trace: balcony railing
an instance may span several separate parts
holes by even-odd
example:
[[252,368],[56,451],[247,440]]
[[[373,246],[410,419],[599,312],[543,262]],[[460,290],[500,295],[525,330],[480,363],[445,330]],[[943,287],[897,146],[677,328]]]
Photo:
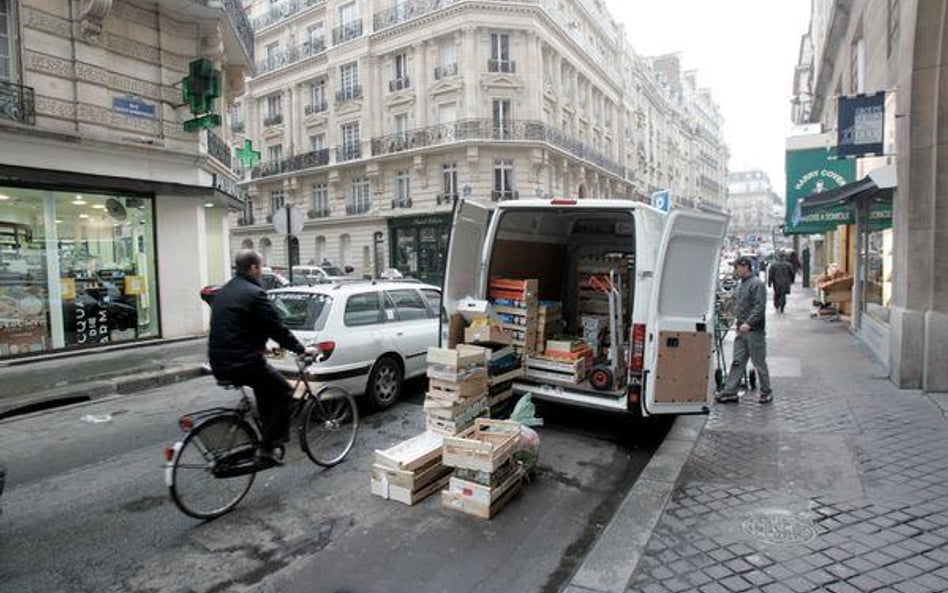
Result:
[[398,199],[393,199],[391,202],[391,209],[402,208],[411,208],[413,204],[411,198],[400,198]]
[[488,71],[493,72],[516,73],[516,62],[513,60],[508,60],[488,59]]
[[0,119],[12,120],[31,125],[35,125],[35,101],[33,88],[5,81],[0,81]]
[[410,88],[410,78],[406,76],[404,77],[394,79],[389,81],[389,88],[390,92],[398,91]]
[[242,45],[252,64],[254,57],[254,30],[244,8],[239,0],[224,0],[224,10],[230,20],[233,24]]
[[231,122],[230,128],[232,133],[237,134],[241,134],[245,132],[245,122],[240,120],[235,120]]
[[251,178],[253,179],[322,166],[329,165],[329,149],[322,149],[291,156],[280,160],[267,162],[258,164],[251,172]]
[[307,215],[309,219],[323,218],[327,218],[331,216],[331,211],[327,206],[322,208],[313,208],[307,211]]
[[454,4],[455,0],[412,0],[407,2],[397,2],[389,8],[375,13],[373,16],[373,30],[377,31],[381,30],[441,8]]
[[255,224],[255,218],[251,215],[246,215],[238,217],[237,222],[237,226],[247,226]]
[[361,158],[361,144],[352,144],[341,146],[336,148],[336,162],[342,162]]
[[434,69],[434,79],[437,80],[450,76],[454,76],[458,74],[458,65],[455,61],[454,63],[444,65],[436,66]]
[[307,8],[323,4],[326,0],[284,0],[271,4],[267,7],[264,13],[254,17],[252,24],[255,30],[259,30],[281,21]]
[[492,201],[499,201],[514,200],[519,198],[519,192],[514,190],[492,190],[491,195]]
[[324,101],[309,104],[304,107],[304,114],[308,116],[309,115],[320,113],[327,111],[328,107],[327,103]]
[[285,51],[269,56],[257,63],[257,74],[264,74],[295,63],[307,58],[320,54],[326,51],[326,44],[322,38],[304,42],[294,47],[289,48]]
[[220,137],[211,130],[207,130],[207,146],[208,154],[222,164],[228,169],[231,169],[232,163],[231,149]]
[[282,113],[276,113],[268,116],[263,119],[264,126],[271,126],[278,125],[283,123],[283,118]]
[[350,199],[346,205],[346,215],[354,215],[367,213],[371,207],[371,201],[366,199]]
[[348,87],[336,92],[336,102],[341,103],[362,98],[363,94],[363,90],[361,85],[353,85]]
[[358,19],[341,25],[333,29],[333,46],[362,36],[363,30],[362,20]]
[[436,197],[436,205],[449,204],[454,204],[457,200],[459,196],[457,193],[439,193]]
[[546,142],[576,157],[590,162],[624,179],[627,172],[625,168],[593,148],[549,125],[537,120],[510,120],[500,123],[495,122],[491,119],[471,119],[452,122],[374,138],[370,139],[370,148],[372,156],[398,153],[402,151],[463,141]]

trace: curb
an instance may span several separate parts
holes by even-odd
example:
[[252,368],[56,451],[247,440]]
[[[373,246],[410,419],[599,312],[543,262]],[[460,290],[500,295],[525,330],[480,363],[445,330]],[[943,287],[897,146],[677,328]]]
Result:
[[605,529],[561,593],[622,593],[626,590],[653,531],[665,509],[684,464],[688,459],[705,424],[708,416],[679,416],[659,448],[639,476]]
[[12,398],[5,401],[0,397],[0,422],[34,412],[77,403],[86,403],[115,395],[126,395],[196,378],[205,374],[200,364],[190,364],[169,367],[158,371],[152,371],[108,379],[81,383]]

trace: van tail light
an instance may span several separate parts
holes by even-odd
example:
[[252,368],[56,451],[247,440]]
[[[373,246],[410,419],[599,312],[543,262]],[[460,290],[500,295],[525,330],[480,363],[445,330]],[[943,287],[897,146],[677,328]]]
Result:
[[314,345],[319,350],[320,356],[320,361],[324,361],[328,359],[334,351],[336,344],[334,341],[322,341]]
[[555,198],[550,201],[551,205],[576,205],[577,201],[573,199],[565,198]]
[[644,367],[645,339],[646,339],[646,324],[634,324],[632,334],[630,369],[632,372],[641,373]]

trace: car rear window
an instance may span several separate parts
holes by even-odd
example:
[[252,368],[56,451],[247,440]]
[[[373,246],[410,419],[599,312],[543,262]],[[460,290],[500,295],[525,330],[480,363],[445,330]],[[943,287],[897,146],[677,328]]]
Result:
[[422,297],[416,290],[408,289],[402,289],[398,290],[389,290],[388,293],[397,308],[398,318],[403,321],[412,320],[425,319],[429,317],[427,307],[425,301]]
[[330,309],[332,300],[330,296],[323,294],[285,292],[281,293],[269,293],[268,297],[272,302],[284,324],[291,330],[319,331],[323,329]]
[[347,301],[344,317],[344,324],[347,326],[361,326],[381,323],[379,294],[376,290],[371,292],[354,294],[349,297]]

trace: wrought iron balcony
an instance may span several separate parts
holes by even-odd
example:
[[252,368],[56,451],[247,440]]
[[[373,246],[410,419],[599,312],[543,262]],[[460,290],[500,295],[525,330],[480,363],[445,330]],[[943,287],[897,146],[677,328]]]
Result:
[[390,92],[393,92],[403,90],[410,88],[410,78],[406,76],[394,79],[389,81],[389,88]]
[[325,208],[313,208],[307,211],[307,215],[309,219],[323,218],[327,218],[331,216],[331,210],[327,207]]
[[373,16],[373,30],[378,31],[447,6],[454,4],[456,0],[410,0],[395,2],[390,8],[377,12]]
[[271,126],[278,125],[283,123],[283,118],[282,113],[276,113],[268,116],[263,119],[264,126]]
[[361,144],[352,144],[341,146],[336,148],[336,162],[342,162],[361,158]]
[[402,208],[411,208],[413,203],[410,197],[405,199],[393,199],[391,202],[391,209]]
[[346,215],[354,215],[367,213],[371,207],[371,201],[366,199],[350,199],[346,205]]
[[436,66],[434,69],[434,79],[437,80],[450,76],[454,76],[458,74],[458,65],[455,61],[454,63],[444,65]]
[[304,114],[308,116],[309,115],[320,113],[327,111],[328,107],[327,103],[325,101],[321,101],[321,102],[309,104],[304,107]]
[[229,170],[232,166],[232,157],[230,147],[216,134],[212,130],[207,130],[207,146],[208,154],[222,164]]
[[0,119],[12,120],[31,125],[35,125],[35,101],[33,88],[5,81],[0,81]]
[[336,102],[341,103],[362,98],[363,94],[363,90],[361,85],[353,85],[348,87],[336,92]]
[[453,205],[457,200],[459,196],[457,193],[439,193],[436,197],[436,204],[438,205],[451,203]]
[[224,0],[223,4],[225,13],[233,25],[247,56],[249,56],[251,63],[253,63],[254,55],[254,33],[253,28],[244,8],[239,0]]
[[491,195],[492,201],[499,201],[514,200],[519,198],[519,192],[514,190],[492,190]]
[[304,42],[297,46],[288,48],[286,51],[276,53],[271,55],[257,63],[257,74],[263,74],[293,64],[302,60],[322,53],[326,51],[326,44],[322,38]]
[[252,215],[248,216],[244,216],[238,217],[237,222],[237,226],[247,226],[255,224],[255,220]]
[[516,73],[516,64],[514,60],[508,60],[490,59],[488,62],[488,71],[493,72]]
[[269,5],[264,13],[255,17],[252,22],[254,30],[259,30],[281,21],[307,8],[323,4],[327,0],[284,0]]
[[251,172],[251,178],[254,179],[328,165],[329,163],[329,149],[321,149],[287,157],[283,159],[275,161],[270,161],[258,164]]
[[343,24],[333,29],[333,46],[362,36],[363,30],[362,20],[358,19]]

